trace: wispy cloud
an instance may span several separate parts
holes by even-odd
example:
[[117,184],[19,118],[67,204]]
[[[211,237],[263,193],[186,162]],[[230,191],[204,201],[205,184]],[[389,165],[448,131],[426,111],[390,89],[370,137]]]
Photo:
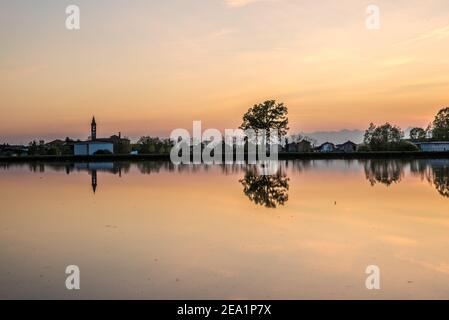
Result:
[[212,36],[209,37],[213,38],[217,38],[225,36],[236,32],[234,31],[236,30],[228,28],[224,28],[210,35]]
[[390,245],[403,246],[415,246],[419,243],[414,239],[400,236],[392,235],[385,235],[380,238],[381,240],[382,241]]
[[407,261],[414,264],[433,271],[445,274],[449,274],[449,264],[443,261],[438,263],[439,262],[431,262],[420,260],[415,259],[411,257],[407,257],[402,254],[398,254],[397,257],[402,260]]
[[225,0],[226,4],[231,7],[243,7],[249,4],[257,2],[268,1],[266,0]]
[[396,46],[401,46],[410,44],[421,41],[430,40],[442,40],[448,37],[449,37],[449,25],[443,27],[434,29],[407,40],[397,43]]
[[396,67],[400,66],[407,65],[414,62],[415,60],[414,58],[408,57],[400,57],[396,58],[392,58],[381,61],[379,64],[382,67],[390,68],[392,67]]

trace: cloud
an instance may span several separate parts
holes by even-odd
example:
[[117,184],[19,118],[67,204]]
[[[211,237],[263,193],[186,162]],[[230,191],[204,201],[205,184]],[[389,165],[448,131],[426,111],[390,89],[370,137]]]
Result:
[[248,5],[252,3],[264,1],[267,1],[265,0],[225,0],[226,4],[231,7],[242,7]]
[[419,243],[415,240],[411,238],[404,237],[393,235],[385,235],[380,238],[382,242],[384,242],[391,245],[402,246],[414,246],[418,244]]
[[216,38],[228,35],[234,33],[235,31],[234,29],[224,28],[214,33],[210,36],[212,38]]
[[410,64],[414,62],[416,60],[415,59],[408,57],[400,57],[398,58],[393,58],[382,61],[378,64],[382,67],[384,67],[388,68],[401,66]]
[[425,33],[419,35],[415,37],[401,42],[395,45],[397,46],[401,46],[410,44],[421,41],[428,40],[442,40],[448,37],[449,37],[449,25],[440,28],[436,28],[432,30]]
[[397,255],[398,258],[405,261],[409,262],[427,269],[437,272],[445,274],[449,274],[449,264],[443,261],[438,263],[431,262],[420,260],[419,260],[401,255]]

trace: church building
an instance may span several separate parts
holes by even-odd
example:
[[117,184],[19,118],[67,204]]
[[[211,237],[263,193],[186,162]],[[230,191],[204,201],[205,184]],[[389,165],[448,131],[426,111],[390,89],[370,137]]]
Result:
[[86,141],[81,141],[74,143],[74,154],[75,156],[79,155],[80,156],[100,154],[114,154],[114,144],[112,139],[97,139],[97,128],[95,118],[94,116],[91,123],[91,133],[90,140]]

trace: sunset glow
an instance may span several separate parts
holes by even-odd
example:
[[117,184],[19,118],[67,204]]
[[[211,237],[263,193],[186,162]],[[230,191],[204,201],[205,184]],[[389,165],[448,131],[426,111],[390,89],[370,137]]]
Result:
[[413,126],[426,126],[441,107],[449,105],[449,4],[447,0],[419,0],[378,1],[381,9],[380,31],[365,28],[366,8],[372,1],[349,0],[341,1],[265,0],[230,0],[102,1],[78,0],[81,13],[81,29],[73,33],[64,27],[66,1],[13,1],[0,3],[0,103],[1,109],[0,142],[29,142],[33,137],[62,138],[67,136],[86,139],[92,114],[101,119],[100,134],[108,136],[119,131],[134,139],[142,135],[168,136],[173,128],[190,128],[193,120],[201,120],[205,126],[221,129],[239,127],[243,113],[254,104],[269,99],[276,99],[288,105],[291,132],[324,130],[365,129],[370,122],[390,122],[400,125],[403,129]]

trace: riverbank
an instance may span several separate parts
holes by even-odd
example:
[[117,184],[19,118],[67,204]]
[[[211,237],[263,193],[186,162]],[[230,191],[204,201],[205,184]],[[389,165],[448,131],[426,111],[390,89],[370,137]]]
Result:
[[[298,159],[317,160],[326,159],[330,160],[335,159],[449,159],[449,152],[365,152],[343,153],[336,152],[326,153],[279,153],[278,160],[291,160]],[[8,162],[12,163],[27,162],[102,162],[125,161],[170,161],[170,154],[148,154],[146,155],[106,155],[84,156],[32,156],[10,157],[0,157],[0,162]]]

